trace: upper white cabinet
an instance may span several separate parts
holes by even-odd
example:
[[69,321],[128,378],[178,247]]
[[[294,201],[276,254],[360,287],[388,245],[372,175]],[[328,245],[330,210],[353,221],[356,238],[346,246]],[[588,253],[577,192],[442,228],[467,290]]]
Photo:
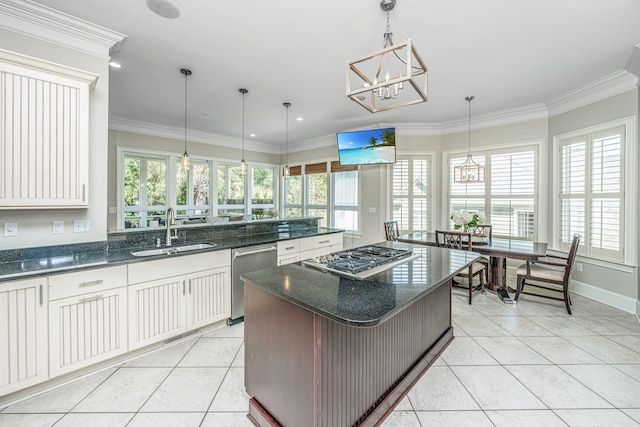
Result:
[[94,74],[2,50],[0,50],[0,209],[49,208],[53,207],[76,208],[88,208],[89,128],[89,97],[98,77]]

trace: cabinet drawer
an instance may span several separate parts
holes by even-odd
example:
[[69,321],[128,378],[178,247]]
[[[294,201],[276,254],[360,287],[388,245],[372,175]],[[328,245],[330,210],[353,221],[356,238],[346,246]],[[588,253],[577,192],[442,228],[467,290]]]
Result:
[[291,240],[281,241],[277,242],[277,250],[278,256],[293,254],[299,252],[300,248],[300,239],[293,239]]
[[300,251],[305,251],[335,245],[342,244],[342,233],[333,233],[335,234],[320,235],[301,239],[300,246]]
[[200,271],[227,266],[231,265],[231,253],[229,249],[184,256],[172,256],[159,260],[153,260],[131,264],[128,267],[128,274],[129,284],[140,283]]
[[77,272],[49,276],[49,300],[53,301],[62,298],[71,297],[88,293],[94,293],[127,285],[126,266],[119,266],[115,267],[101,268]]

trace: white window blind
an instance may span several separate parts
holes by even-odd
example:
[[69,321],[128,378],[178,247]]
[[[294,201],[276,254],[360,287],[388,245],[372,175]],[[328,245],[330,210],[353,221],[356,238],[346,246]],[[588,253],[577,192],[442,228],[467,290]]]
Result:
[[617,261],[624,261],[624,167],[624,150],[625,126],[617,126],[613,128],[563,140],[559,144],[560,186],[560,221],[559,246],[566,248],[570,244],[572,235],[577,232],[582,235],[583,254],[598,258]]
[[431,161],[431,157],[409,156],[404,156],[399,158],[393,166],[392,175],[392,219],[398,222],[400,233],[407,233],[419,231],[428,231],[431,227]]
[[473,153],[473,160],[485,167],[485,182],[477,183],[462,183],[454,182],[454,167],[463,163],[466,157],[460,154],[449,156],[449,212],[464,210],[485,214],[487,224],[492,224],[492,235],[529,240],[534,240],[536,236],[537,217],[536,212],[537,165],[538,153],[536,144],[512,148],[489,150]]

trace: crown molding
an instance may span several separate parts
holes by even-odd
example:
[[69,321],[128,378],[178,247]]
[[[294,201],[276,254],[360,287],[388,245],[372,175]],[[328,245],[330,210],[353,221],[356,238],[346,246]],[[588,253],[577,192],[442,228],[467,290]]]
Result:
[[545,102],[550,117],[591,104],[598,101],[635,89],[638,85],[638,77],[626,70],[621,70],[616,72],[569,92],[549,100]]
[[624,68],[628,72],[634,75],[640,79],[640,44],[635,46]]
[[119,33],[60,12],[48,7],[40,5],[29,0],[0,0],[0,14],[3,18],[0,22],[0,27],[14,32],[23,34],[96,55],[108,57],[110,50],[117,50],[126,36]]
[[[548,111],[543,103],[535,104],[487,113],[480,115],[474,116],[472,120],[473,129],[481,129],[502,126],[548,118]],[[440,123],[440,135],[445,135],[466,131],[468,130],[468,117],[462,118]]]
[[[109,129],[114,130],[146,135],[179,140],[184,141],[184,128],[173,127],[147,122],[132,120],[115,116],[109,116]],[[188,133],[188,141],[236,149],[241,149],[242,140],[231,138],[211,133],[189,130]],[[280,147],[258,142],[245,140],[245,150],[273,154],[282,154]]]

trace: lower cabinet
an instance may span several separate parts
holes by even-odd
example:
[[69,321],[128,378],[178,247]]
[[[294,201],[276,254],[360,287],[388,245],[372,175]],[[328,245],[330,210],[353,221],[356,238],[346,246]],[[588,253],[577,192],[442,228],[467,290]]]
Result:
[[300,239],[300,254],[299,259],[304,260],[338,251],[343,249],[343,237],[342,233],[333,233],[331,234],[321,235]]
[[[230,250],[188,256],[129,265],[129,274],[130,284],[128,289],[129,309],[129,351],[170,338],[229,317],[231,309],[231,293]],[[204,270],[193,272],[204,267],[215,267]],[[166,277],[167,271],[171,271],[173,275]],[[134,282],[145,279],[152,279],[139,283]]]
[[3,283],[0,292],[0,396],[11,393],[47,380],[48,376],[47,299],[47,277],[7,282]]
[[127,351],[127,274],[126,266],[120,266],[52,276],[49,279],[49,332],[50,376],[54,377],[113,357]]

